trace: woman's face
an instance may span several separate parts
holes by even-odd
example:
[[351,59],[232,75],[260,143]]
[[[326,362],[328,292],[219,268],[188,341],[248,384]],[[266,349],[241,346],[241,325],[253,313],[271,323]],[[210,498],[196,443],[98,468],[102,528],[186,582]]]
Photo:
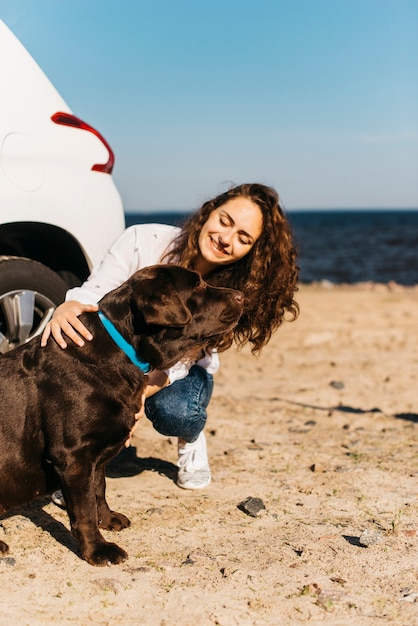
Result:
[[198,240],[200,255],[195,264],[195,269],[205,275],[220,265],[228,265],[237,261],[246,255],[251,249],[262,232],[263,220],[262,212],[259,206],[246,197],[234,198],[212,211],[201,230]]

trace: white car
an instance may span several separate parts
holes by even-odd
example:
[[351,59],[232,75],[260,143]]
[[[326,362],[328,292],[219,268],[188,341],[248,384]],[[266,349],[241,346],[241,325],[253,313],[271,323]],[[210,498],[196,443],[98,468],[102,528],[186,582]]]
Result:
[[126,226],[122,202],[111,175],[115,156],[106,140],[92,127],[76,117],[28,52],[4,23],[0,20],[0,345],[0,352],[4,353],[42,332],[54,309],[63,299],[67,289],[84,281],[94,264],[100,261],[108,248]]

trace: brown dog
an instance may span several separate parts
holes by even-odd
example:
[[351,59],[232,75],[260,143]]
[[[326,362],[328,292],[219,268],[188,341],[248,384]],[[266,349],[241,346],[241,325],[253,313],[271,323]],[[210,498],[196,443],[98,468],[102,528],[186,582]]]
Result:
[[[140,270],[121,286],[105,296],[99,303],[102,319],[95,313],[84,314],[81,318],[95,338],[81,348],[72,343],[63,351],[53,340],[44,348],[40,347],[38,338],[0,357],[0,514],[62,486],[73,534],[80,543],[82,556],[93,565],[122,562],[127,556],[126,552],[114,543],[106,542],[98,529],[121,530],[131,524],[124,515],[110,510],[105,499],[105,466],[122,448],[134,424],[146,382],[145,371],[149,363],[154,369],[167,369],[184,357],[204,348],[215,338],[231,330],[236,324],[242,312],[243,297],[240,291],[211,287],[195,272],[180,267],[159,265]],[[126,353],[118,346],[118,332],[128,345]],[[0,553],[8,552],[8,546],[0,540]],[[106,329],[110,319],[117,331]],[[145,363],[134,364],[137,357]]]

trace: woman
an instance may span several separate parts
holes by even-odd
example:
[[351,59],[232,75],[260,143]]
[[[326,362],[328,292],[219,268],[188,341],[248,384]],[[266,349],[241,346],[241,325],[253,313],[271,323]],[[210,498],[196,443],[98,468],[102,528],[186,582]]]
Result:
[[[295,250],[289,225],[279,205],[279,197],[274,189],[261,184],[254,183],[237,186],[204,203],[200,209],[192,215],[181,229],[161,224],[136,225],[127,229],[113,245],[103,260],[81,287],[72,289],[66,294],[66,301],[57,308],[42,337],[41,346],[45,345],[51,333],[62,349],[67,345],[62,333],[80,346],[93,338],[78,318],[81,313],[97,310],[97,303],[104,294],[117,287],[140,268],[159,263],[172,263],[196,270],[211,284],[239,289],[244,292],[244,312],[236,328],[221,340],[216,348],[195,364],[182,362],[165,372],[151,372],[146,392],[145,413],[157,431],[164,435],[178,437],[178,486],[188,489],[202,489],[210,483],[211,474],[207,456],[206,442],[203,430],[207,419],[206,409],[213,390],[213,375],[219,367],[218,352],[226,350],[234,341],[239,347],[250,342],[254,354],[259,353],[282,322],[287,311],[296,320],[299,309],[294,297],[298,275]],[[59,504],[61,495],[56,493],[52,499]]]

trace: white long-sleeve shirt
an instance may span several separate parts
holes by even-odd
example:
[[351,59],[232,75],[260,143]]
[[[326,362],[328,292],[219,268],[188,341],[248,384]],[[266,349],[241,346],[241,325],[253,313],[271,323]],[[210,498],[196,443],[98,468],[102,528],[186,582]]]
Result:
[[[84,304],[95,304],[107,293],[119,286],[138,270],[142,268],[160,263],[164,254],[169,248],[180,231],[178,227],[160,224],[142,224],[128,227],[111,247],[100,264],[94,267],[88,279],[80,286],[69,290],[66,295],[66,300],[76,300]],[[166,372],[171,383],[186,377],[193,363],[186,361],[181,361]],[[213,375],[219,368],[219,356],[215,350],[196,363]]]

